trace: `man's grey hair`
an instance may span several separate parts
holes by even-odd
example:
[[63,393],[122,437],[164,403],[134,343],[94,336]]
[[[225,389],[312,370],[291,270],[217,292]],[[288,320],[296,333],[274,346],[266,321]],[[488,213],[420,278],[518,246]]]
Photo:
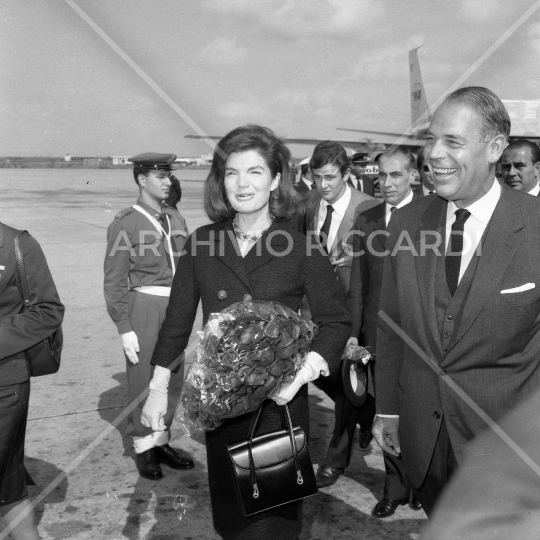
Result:
[[511,128],[511,122],[507,111],[500,99],[489,89],[482,87],[471,86],[469,87],[459,88],[450,94],[444,99],[443,103],[452,102],[457,102],[464,103],[477,113],[482,119],[483,123],[481,132],[482,142],[486,142],[498,135],[503,135],[508,139]]

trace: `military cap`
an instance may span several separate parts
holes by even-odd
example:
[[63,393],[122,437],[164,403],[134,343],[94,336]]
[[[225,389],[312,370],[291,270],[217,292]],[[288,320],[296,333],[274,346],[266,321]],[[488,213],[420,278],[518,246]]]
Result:
[[169,171],[174,170],[173,164],[175,163],[177,156],[173,154],[154,153],[150,152],[137,155],[129,158],[128,160],[134,164],[134,168],[144,168],[158,170]]
[[356,163],[360,164],[367,163],[368,159],[367,155],[363,153],[357,152],[352,155],[351,160],[352,163]]

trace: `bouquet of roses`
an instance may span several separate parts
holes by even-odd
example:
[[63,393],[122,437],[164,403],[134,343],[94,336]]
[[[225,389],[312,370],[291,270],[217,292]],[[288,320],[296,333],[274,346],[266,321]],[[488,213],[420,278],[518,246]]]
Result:
[[247,294],[243,301],[230,306],[219,313],[211,314],[200,335],[201,339],[196,352],[196,358],[189,369],[184,385],[181,398],[184,410],[181,420],[190,434],[215,429],[226,419],[234,417],[256,410],[262,401],[275,395],[284,387],[291,383],[309,350],[312,341],[317,332],[317,325],[278,303],[254,301]]

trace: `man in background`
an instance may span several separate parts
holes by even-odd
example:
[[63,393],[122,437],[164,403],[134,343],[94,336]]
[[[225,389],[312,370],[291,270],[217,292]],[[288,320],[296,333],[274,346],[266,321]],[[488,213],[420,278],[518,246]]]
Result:
[[423,149],[420,149],[417,158],[417,167],[416,167],[421,179],[421,185],[422,195],[426,196],[435,193],[435,188],[433,180],[433,174],[430,165],[426,161],[424,156]]
[[[397,209],[405,206],[420,195],[413,193],[412,184],[417,174],[415,156],[405,148],[397,147],[384,152],[379,159],[379,186],[384,203],[369,209],[359,214],[354,227],[356,233],[353,242],[353,258],[349,291],[347,295],[347,302],[353,323],[352,333],[348,344],[363,345],[376,355],[378,313],[386,246],[386,230],[392,214]],[[383,499],[376,504],[372,511],[372,517],[385,518],[394,514],[397,507],[408,503],[410,498],[410,490],[404,468],[400,458],[384,452],[385,480]],[[355,427],[362,412],[369,404],[359,407],[350,405],[342,411],[342,431],[337,437],[336,445],[344,449],[342,465],[346,466],[350,458]],[[360,425],[360,444],[364,440],[370,441],[371,425],[367,430]],[[415,510],[421,508],[417,501],[413,499],[412,506]],[[374,403],[372,407],[371,422],[375,416]]]
[[501,160],[501,169],[503,181],[511,187],[534,196],[539,196],[540,190],[539,182],[540,168],[540,148],[529,140],[518,140],[511,143],[504,151]]
[[314,188],[309,162],[310,162],[310,158],[306,158],[299,164],[300,170],[300,180],[293,185],[295,189],[299,194],[304,195]]

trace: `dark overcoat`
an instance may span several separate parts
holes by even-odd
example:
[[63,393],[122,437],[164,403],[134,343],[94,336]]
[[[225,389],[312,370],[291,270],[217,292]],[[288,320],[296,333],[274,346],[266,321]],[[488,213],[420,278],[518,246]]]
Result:
[[[152,360],[153,364],[168,367],[184,350],[189,340],[199,301],[202,302],[204,323],[210,315],[240,301],[248,293],[254,300],[279,302],[297,312],[304,294],[308,297],[314,322],[319,326],[319,332],[310,349],[320,354],[328,363],[331,371],[337,369],[342,351],[350,334],[351,325],[344,298],[339,288],[327,256],[314,249],[309,253],[306,237],[295,231],[288,222],[277,219],[243,259],[240,254],[230,221],[220,222],[200,228],[188,239],[175,276],[165,322],[162,326]],[[252,412],[229,420],[217,429],[206,434],[209,483],[215,529],[224,539],[291,540],[296,538],[301,530],[302,503],[293,503],[248,518],[244,517],[237,499],[226,444],[247,438]],[[289,405],[294,424],[309,432],[308,392],[305,384]],[[258,433],[262,434],[281,429],[283,425],[282,409],[272,401],[266,405]]]

